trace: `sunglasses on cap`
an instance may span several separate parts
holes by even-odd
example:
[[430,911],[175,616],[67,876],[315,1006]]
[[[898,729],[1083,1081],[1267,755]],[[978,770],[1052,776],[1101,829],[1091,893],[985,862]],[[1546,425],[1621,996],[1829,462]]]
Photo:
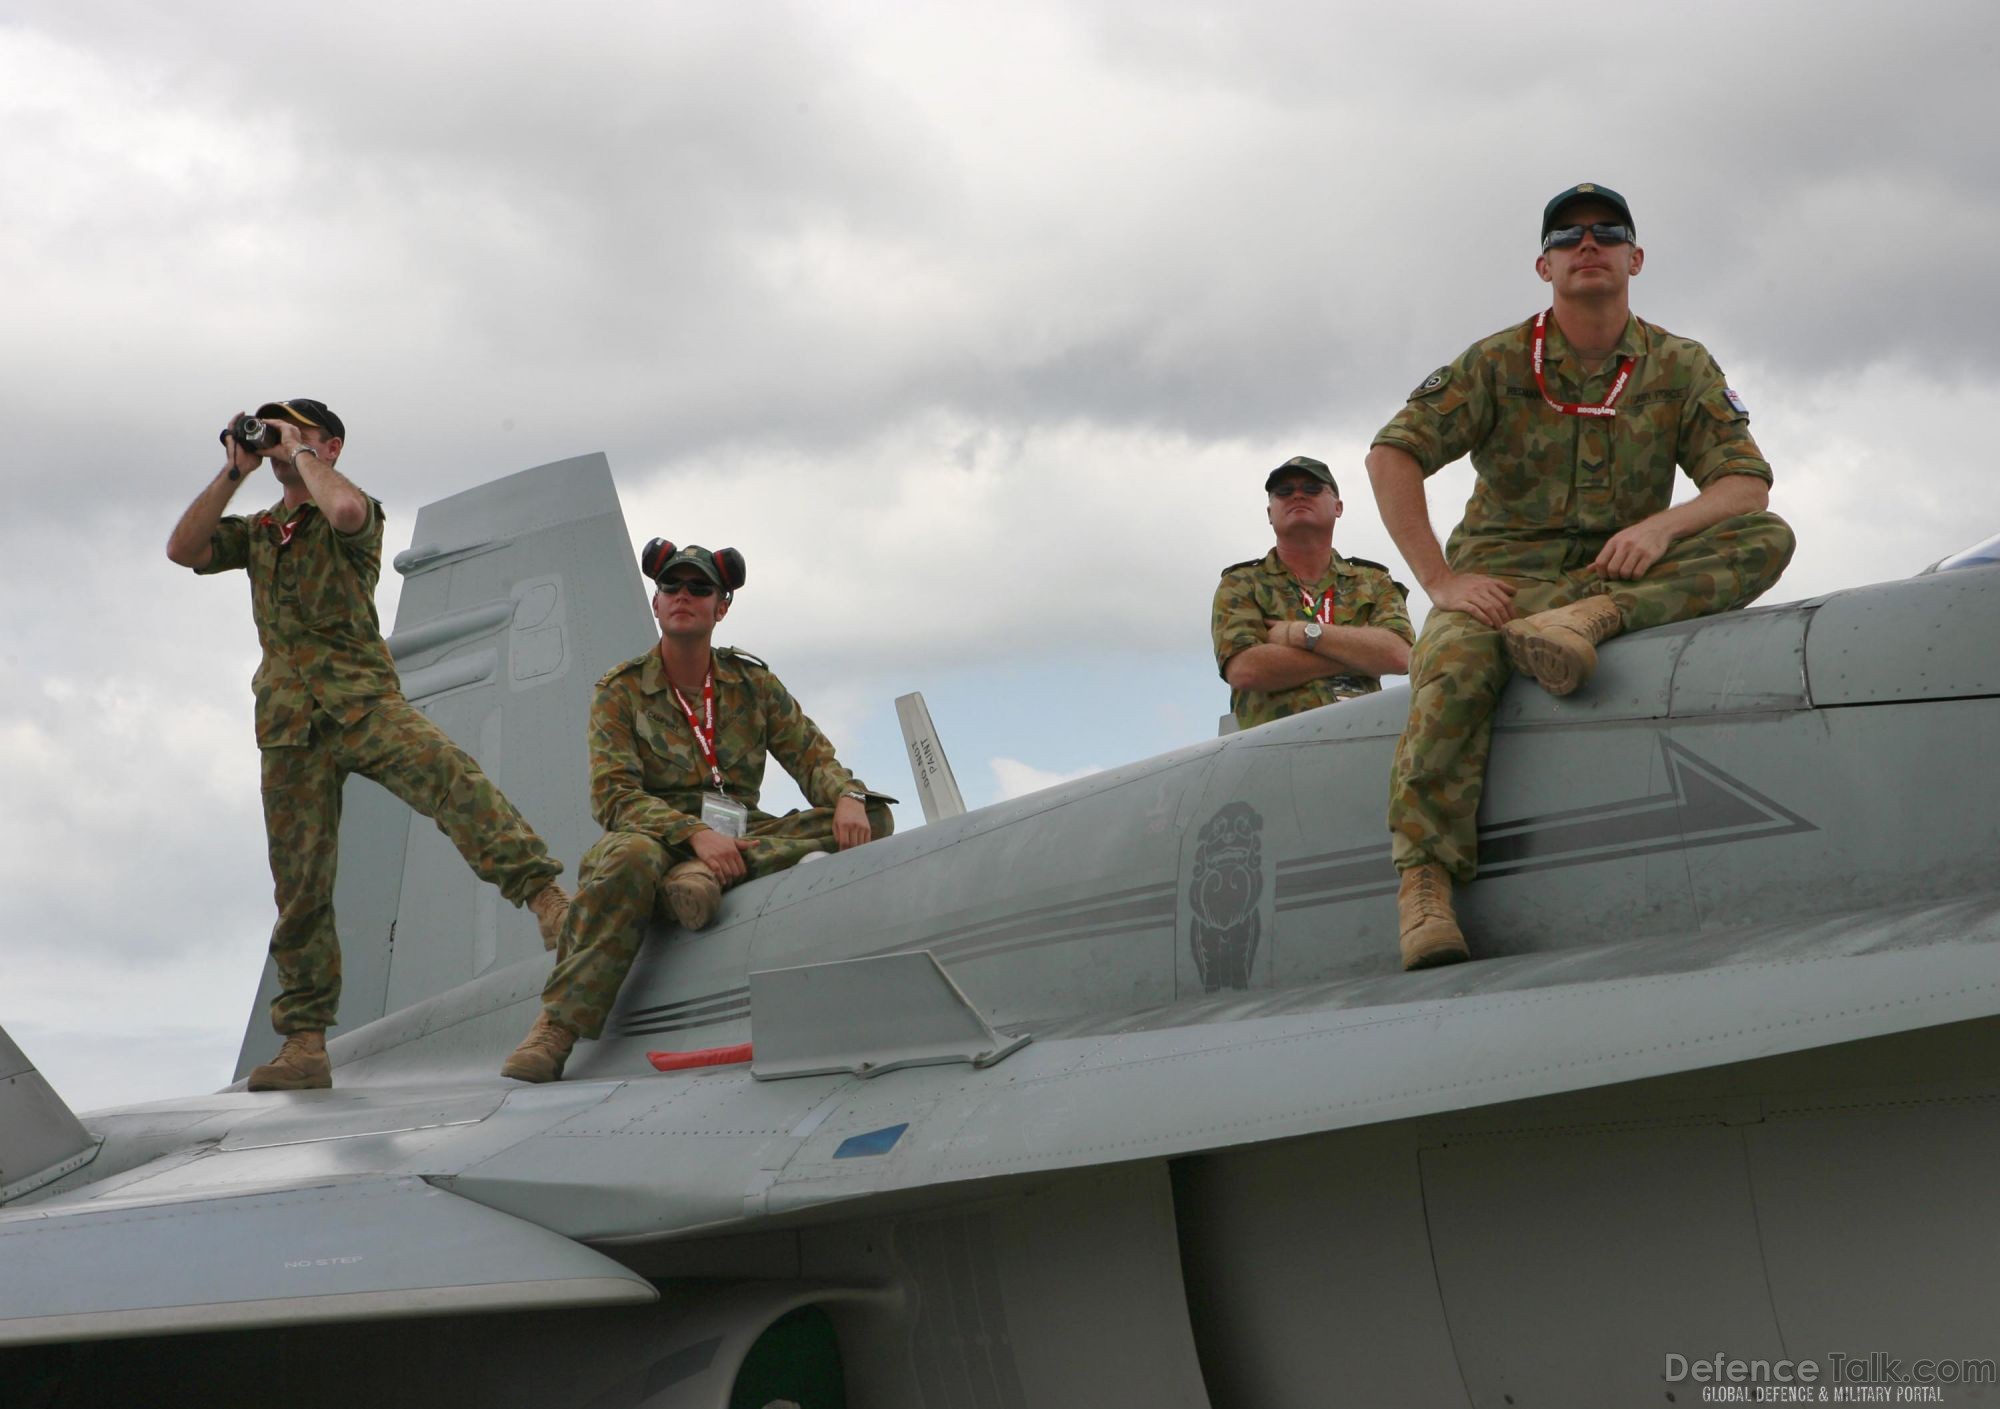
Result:
[[656,591],[663,596],[671,596],[683,590],[694,598],[706,598],[715,594],[719,589],[712,583],[704,580],[683,578],[662,579],[656,583]]
[[1268,491],[1273,497],[1290,498],[1294,493],[1315,497],[1331,488],[1319,480],[1293,481],[1280,482]]
[[1630,226],[1618,223],[1594,223],[1587,225],[1576,225],[1551,228],[1543,238],[1543,248],[1569,248],[1580,245],[1587,230],[1599,246],[1617,246],[1632,242],[1636,237]]

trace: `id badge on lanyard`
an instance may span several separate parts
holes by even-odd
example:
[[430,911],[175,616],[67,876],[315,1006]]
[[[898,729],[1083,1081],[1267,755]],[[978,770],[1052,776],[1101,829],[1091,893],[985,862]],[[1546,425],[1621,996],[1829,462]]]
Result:
[[703,824],[720,835],[735,838],[746,835],[750,809],[727,796],[715,744],[716,727],[714,682],[712,668],[705,680],[703,690],[703,711],[700,717],[676,687],[672,692],[685,715],[707,766],[713,788],[703,793],[701,817]]
[[701,817],[703,824],[722,836],[738,838],[746,835],[749,816],[747,807],[725,795],[711,791],[705,791],[702,796],[702,808]]

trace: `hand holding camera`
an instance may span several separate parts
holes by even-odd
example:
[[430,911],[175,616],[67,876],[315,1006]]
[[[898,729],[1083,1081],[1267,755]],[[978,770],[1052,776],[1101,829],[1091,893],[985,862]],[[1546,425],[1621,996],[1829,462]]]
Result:
[[234,416],[218,437],[230,456],[227,464],[232,480],[255,470],[263,458],[274,458],[289,461],[301,441],[297,429],[288,422],[275,419],[263,419],[245,412]]

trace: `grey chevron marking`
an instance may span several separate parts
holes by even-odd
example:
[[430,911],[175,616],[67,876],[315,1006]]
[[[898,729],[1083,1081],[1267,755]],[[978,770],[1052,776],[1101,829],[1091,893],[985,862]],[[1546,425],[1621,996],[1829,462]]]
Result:
[[[1817,830],[1816,825],[1670,739],[1660,739],[1668,781],[1667,791],[1642,797],[1491,824],[1479,829],[1480,877],[1486,879]],[[1386,845],[1322,854],[1279,863],[1275,906],[1279,911],[1393,893],[1396,881]]]

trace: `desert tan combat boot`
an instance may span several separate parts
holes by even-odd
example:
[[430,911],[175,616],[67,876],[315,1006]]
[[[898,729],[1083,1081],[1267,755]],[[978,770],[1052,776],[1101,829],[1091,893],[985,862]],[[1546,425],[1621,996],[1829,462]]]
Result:
[[700,860],[688,860],[673,866],[661,882],[660,893],[678,925],[687,930],[701,930],[712,922],[719,907],[721,888],[715,875]]
[[528,908],[537,916],[538,928],[546,949],[553,950],[557,948],[563,923],[572,903],[570,895],[552,880],[527,901]]
[[528,1035],[503,1064],[500,1071],[503,1077],[534,1083],[544,1083],[559,1079],[576,1040],[576,1034],[542,1013],[538,1016]]
[[304,1031],[288,1034],[277,1056],[271,1062],[254,1067],[247,1080],[247,1089],[252,1092],[311,1089],[326,1089],[332,1086],[330,1060],[326,1052],[323,1031]]
[[1399,941],[1403,968],[1407,971],[1459,962],[1470,958],[1469,951],[1454,914],[1451,902],[1452,881],[1442,865],[1428,862],[1402,871],[1398,895]]
[[1507,622],[1502,631],[1511,664],[1518,671],[1529,675],[1555,696],[1567,696],[1590,679],[1597,665],[1596,645],[1622,632],[1622,616],[1615,602],[1606,596],[1593,595],[1571,604]]

